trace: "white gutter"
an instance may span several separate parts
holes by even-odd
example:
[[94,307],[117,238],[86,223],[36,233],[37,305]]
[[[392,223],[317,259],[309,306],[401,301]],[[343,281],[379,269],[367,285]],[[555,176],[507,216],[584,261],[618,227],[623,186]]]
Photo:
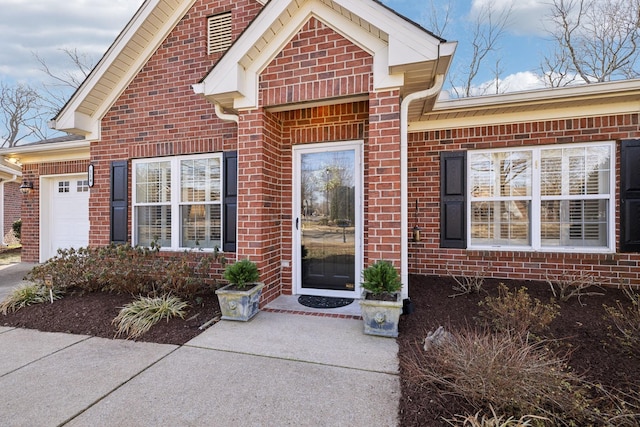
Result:
[[402,100],[401,107],[400,129],[401,137],[401,237],[401,280],[403,284],[402,293],[403,299],[408,297],[408,112],[411,103],[415,101],[430,98],[439,94],[443,86],[444,78],[444,74],[437,74],[433,86],[425,90],[409,94]]

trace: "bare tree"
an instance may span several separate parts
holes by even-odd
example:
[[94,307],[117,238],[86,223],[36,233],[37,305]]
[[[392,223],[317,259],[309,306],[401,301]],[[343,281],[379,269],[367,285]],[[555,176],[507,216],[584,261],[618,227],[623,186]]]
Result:
[[18,84],[14,86],[7,85],[5,82],[0,82],[0,117],[2,129],[2,139],[1,148],[11,147],[15,146],[25,139],[35,135],[37,137],[41,139],[45,138],[45,133],[46,125],[44,122],[44,116],[41,110],[42,100],[37,91],[29,86],[24,84]]
[[48,82],[43,83],[44,100],[50,111],[55,114],[64,106],[70,94],[70,90],[76,90],[88,76],[95,65],[96,61],[92,56],[86,53],[80,52],[76,49],[65,48],[60,50],[65,55],[68,65],[63,70],[59,71],[52,68],[46,60],[36,53],[33,54],[40,65],[40,70],[46,74],[49,78]]
[[564,86],[573,82],[574,78],[589,83],[609,81],[618,78],[634,78],[640,76],[639,46],[640,40],[640,0],[552,0],[550,17],[552,28],[548,31],[556,45],[556,50],[544,58],[541,67],[547,85],[553,87]]
[[[449,80],[455,97],[467,97],[494,91],[498,94],[502,91],[499,86],[501,82],[499,75],[495,75],[495,80],[489,84],[481,87],[479,92],[474,90],[478,74],[487,61],[494,59],[490,54],[498,52],[500,40],[504,35],[511,16],[511,8],[498,10],[495,1],[490,1],[482,6],[472,18],[468,31],[462,34],[469,35],[468,39],[459,40],[462,52],[457,55],[457,61],[465,64],[450,73]],[[438,36],[446,38],[446,30],[455,14],[451,0],[445,3],[434,0],[430,0],[425,20],[431,31]],[[495,71],[497,73],[501,72],[499,59],[495,59]],[[469,48],[470,52],[466,54],[460,54]]]

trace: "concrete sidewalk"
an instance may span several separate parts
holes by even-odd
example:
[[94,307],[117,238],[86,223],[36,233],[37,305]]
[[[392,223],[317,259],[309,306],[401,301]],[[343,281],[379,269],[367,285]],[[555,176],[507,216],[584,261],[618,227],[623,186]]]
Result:
[[12,289],[28,282],[23,281],[23,277],[37,264],[31,263],[15,263],[0,265],[0,302],[10,293]]
[[248,323],[222,321],[183,346],[142,343],[0,327],[0,411],[3,426],[155,426],[159,425],[220,426],[396,426],[400,391],[396,341],[391,339],[363,335],[362,321],[281,313],[261,312]]

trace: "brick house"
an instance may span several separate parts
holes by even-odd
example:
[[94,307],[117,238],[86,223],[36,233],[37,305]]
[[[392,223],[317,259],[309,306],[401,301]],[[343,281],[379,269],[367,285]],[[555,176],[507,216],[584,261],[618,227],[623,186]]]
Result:
[[0,159],[0,244],[5,245],[13,243],[15,239],[12,233],[13,223],[21,217],[21,200],[19,188],[21,184],[21,171],[18,165]]
[[[232,258],[249,258],[257,262],[266,286],[263,303],[285,293],[358,297],[361,268],[378,259],[389,259],[399,267],[406,285],[410,274],[483,274],[504,278],[544,279],[546,275],[592,271],[610,281],[640,284],[640,176],[640,81],[627,81],[437,102],[456,44],[438,38],[375,0],[237,0],[146,0],[85,82],[53,121],[57,129],[84,136],[86,140],[49,146],[46,152],[11,153],[22,162],[24,179],[34,184],[34,191],[23,199],[23,258],[44,262],[61,239],[54,233],[72,220],[63,207],[87,196],[88,245],[97,246],[119,241],[148,246],[154,240],[166,251],[223,249]],[[413,239],[412,229],[420,229],[420,239]]]

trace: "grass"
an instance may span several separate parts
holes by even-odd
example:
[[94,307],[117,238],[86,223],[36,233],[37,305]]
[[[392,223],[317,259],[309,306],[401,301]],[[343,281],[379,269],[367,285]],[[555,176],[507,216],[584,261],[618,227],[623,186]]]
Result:
[[[50,302],[50,292],[46,287],[40,284],[27,284],[12,290],[10,294],[0,303],[0,312],[5,315],[9,312],[13,312],[25,307],[35,304]],[[54,300],[60,299],[62,295],[61,291],[53,289],[53,296]]]
[[126,334],[128,338],[134,339],[141,336],[162,319],[168,320],[173,317],[178,317],[183,318],[189,303],[183,302],[180,298],[170,295],[163,295],[159,297],[147,297],[141,296],[136,300],[124,306],[118,315],[113,321],[117,328],[116,337]]

